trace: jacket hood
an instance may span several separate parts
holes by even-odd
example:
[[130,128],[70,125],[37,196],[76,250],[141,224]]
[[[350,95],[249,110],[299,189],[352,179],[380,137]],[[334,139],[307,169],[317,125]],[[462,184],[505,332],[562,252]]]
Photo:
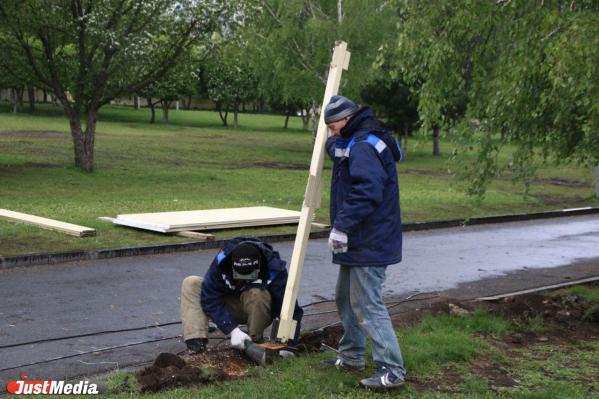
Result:
[[356,112],[350,119],[344,128],[341,129],[341,136],[346,139],[359,132],[368,132],[373,134],[385,142],[386,146],[391,150],[395,163],[403,159],[397,142],[390,132],[382,127],[381,123],[376,119],[372,110],[368,107],[363,107]]

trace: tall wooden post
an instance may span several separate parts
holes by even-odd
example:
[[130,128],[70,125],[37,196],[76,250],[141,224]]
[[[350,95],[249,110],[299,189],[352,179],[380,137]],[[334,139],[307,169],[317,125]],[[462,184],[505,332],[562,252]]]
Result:
[[293,318],[294,309],[298,294],[310,230],[315,210],[320,206],[323,185],[322,174],[328,129],[324,122],[324,110],[333,95],[337,94],[341,79],[342,71],[348,69],[350,54],[347,50],[347,43],[338,40],[335,46],[323,100],[315,143],[313,151],[309,175],[294,247],[289,269],[289,274],[282,306],[277,337],[280,341],[285,342],[294,337],[297,323]]

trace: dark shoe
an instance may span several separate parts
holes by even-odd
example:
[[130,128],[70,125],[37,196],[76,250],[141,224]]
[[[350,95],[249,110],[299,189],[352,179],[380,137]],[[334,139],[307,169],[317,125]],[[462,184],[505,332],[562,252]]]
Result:
[[373,377],[360,380],[360,384],[366,388],[383,390],[397,388],[404,384],[404,379],[396,375],[388,369],[384,367],[380,367]]
[[321,361],[321,365],[322,364],[329,366],[334,366],[338,368],[342,368],[347,370],[356,371],[360,371],[365,369],[365,365],[354,365],[346,363],[343,359],[339,358],[336,358],[332,359],[326,359]]
[[185,342],[190,354],[198,354],[203,352],[207,349],[208,339],[206,338],[195,338],[187,340]]

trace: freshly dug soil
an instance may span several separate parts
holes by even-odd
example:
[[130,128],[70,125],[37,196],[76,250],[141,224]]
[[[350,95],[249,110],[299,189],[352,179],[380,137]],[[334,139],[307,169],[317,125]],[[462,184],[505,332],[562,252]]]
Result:
[[155,392],[166,388],[170,388],[208,383],[224,379],[225,377],[220,369],[208,367],[195,367],[188,364],[180,357],[176,355],[168,353],[160,353],[156,359],[153,365],[142,370],[137,373],[136,377],[141,387],[141,392]]
[[[463,302],[446,298],[434,302],[427,308],[402,313],[392,317],[394,325],[399,328],[416,323],[428,314],[451,314],[457,317],[467,314],[481,308],[512,321],[515,330],[500,340],[507,349],[525,346],[539,342],[546,342],[558,345],[566,345],[599,338],[599,305],[590,302],[583,297],[571,294],[565,290],[551,293],[551,295],[531,294],[507,298],[492,302]],[[239,378],[245,376],[252,363],[241,351],[230,348],[224,349],[214,348],[201,354],[182,356],[164,353],[158,356],[153,365],[137,373],[142,392],[154,391],[181,386],[207,384],[230,378]],[[342,325],[335,325],[302,334],[301,344],[299,348],[301,352],[318,352],[328,347],[336,349],[343,334]],[[518,384],[494,360],[480,357],[471,363],[471,372],[484,378],[494,387],[510,387]],[[409,376],[408,381],[423,390],[459,384],[459,375],[448,370],[443,379],[434,383],[435,387],[431,387],[431,382],[425,382]],[[541,321],[547,328],[541,332],[530,331],[529,324],[534,319]]]

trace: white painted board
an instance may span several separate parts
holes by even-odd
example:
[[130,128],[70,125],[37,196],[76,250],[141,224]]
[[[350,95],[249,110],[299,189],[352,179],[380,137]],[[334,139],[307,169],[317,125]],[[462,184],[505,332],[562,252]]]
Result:
[[132,214],[119,215],[113,220],[115,224],[166,233],[190,230],[220,229],[298,223],[301,212],[271,207],[245,207],[243,208],[236,208],[167,212]]

